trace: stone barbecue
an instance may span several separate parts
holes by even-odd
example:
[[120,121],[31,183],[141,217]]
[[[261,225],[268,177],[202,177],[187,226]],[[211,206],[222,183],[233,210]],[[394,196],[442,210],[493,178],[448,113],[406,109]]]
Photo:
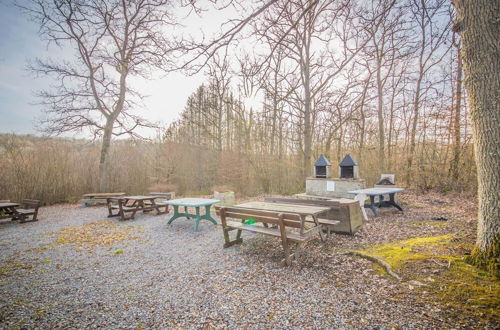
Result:
[[359,170],[358,165],[354,159],[350,155],[346,155],[339,165],[339,178],[331,178],[331,164],[325,156],[321,155],[316,162],[314,168],[314,176],[312,177],[306,178],[306,195],[331,198],[347,198],[352,199],[353,195],[346,193],[349,191],[361,189],[365,188],[365,180],[359,178]]

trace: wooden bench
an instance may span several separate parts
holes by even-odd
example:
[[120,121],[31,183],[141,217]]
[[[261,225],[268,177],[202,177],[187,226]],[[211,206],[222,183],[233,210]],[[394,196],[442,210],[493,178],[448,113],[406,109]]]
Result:
[[[267,211],[254,210],[235,207],[215,206],[217,215],[220,217],[225,241],[224,248],[237,244],[242,243],[241,235],[243,230],[281,238],[282,245],[284,250],[285,257],[283,261],[286,265],[290,265],[293,258],[298,258],[298,253],[302,244],[314,238],[320,231],[323,226],[316,224],[303,221],[298,214]],[[234,240],[230,240],[229,231],[237,230],[236,237]],[[298,243],[294,253],[291,253],[290,242]],[[244,222],[250,219],[254,220],[256,224],[248,224]],[[227,219],[229,218],[241,221],[232,221]],[[290,229],[297,231],[290,233]]]
[[330,211],[325,214],[322,218],[318,219],[319,223],[328,227],[328,234],[332,231],[336,233],[347,234],[353,235],[358,230],[362,227],[364,221],[360,206],[358,201],[346,199],[317,200],[307,199],[287,198],[279,197],[269,197],[264,200],[267,202],[296,204],[322,206],[330,207]]
[[82,199],[78,202],[81,203],[83,207],[105,204],[107,203],[107,198],[120,197],[125,196],[125,193],[90,193],[82,195]]
[[[175,192],[150,192],[149,195],[152,196],[157,196],[158,198],[159,199],[155,200],[155,204],[159,206],[167,206],[167,211],[169,203],[168,205],[166,202],[175,198]],[[148,201],[143,202],[148,205],[150,205],[152,204]]]
[[[8,213],[4,210],[0,210],[0,219],[5,219],[10,218],[13,216],[9,213]],[[7,200],[0,200],[0,203],[10,203],[10,200],[6,199]]]
[[[37,217],[39,208],[41,203],[39,200],[24,199],[21,203],[21,208],[17,208],[16,211],[15,219],[19,219],[21,223],[34,221],[38,221]],[[31,216],[31,219],[28,218]]]
[[[121,220],[129,220],[135,218],[135,214],[139,211],[146,213],[151,211],[156,210],[158,215],[168,213],[168,204],[156,204],[155,200],[156,196],[125,196],[123,197],[110,197],[106,199],[107,203],[108,211],[109,212],[108,217],[114,217],[119,216]],[[130,213],[130,216],[126,216],[126,213]],[[160,210],[164,207],[164,211]],[[114,210],[119,212],[113,212]]]

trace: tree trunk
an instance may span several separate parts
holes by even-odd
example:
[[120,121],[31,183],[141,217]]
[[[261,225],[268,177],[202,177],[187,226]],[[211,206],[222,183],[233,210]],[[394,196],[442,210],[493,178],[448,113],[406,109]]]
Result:
[[381,173],[385,173],[385,151],[384,149],[385,143],[384,114],[383,112],[384,108],[383,99],[383,85],[381,75],[381,68],[382,64],[380,58],[377,62],[376,80],[377,82],[377,95],[378,103],[377,107],[378,125],[378,153],[379,169]]
[[410,143],[408,157],[407,161],[406,178],[406,183],[410,186],[412,182],[413,168],[413,157],[415,152],[416,146],[416,134],[419,115],[420,98],[422,75],[421,70],[420,72],[419,78],[417,81],[415,96],[414,101],[414,109],[413,118],[410,136]]
[[476,246],[469,259],[470,262],[494,272],[498,276],[500,276],[500,147],[500,107],[498,97],[500,89],[500,56],[498,38],[500,34],[499,20],[500,2],[488,0],[454,0],[453,2],[457,10],[457,19],[454,29],[460,34],[462,43],[461,52],[465,77],[464,83],[467,90],[468,101],[473,129],[475,157],[477,167],[479,204],[477,237]]
[[99,188],[100,192],[109,192],[109,163],[109,151],[112,135],[113,121],[108,119],[105,127],[103,136],[102,141],[100,158],[99,169]]
[[307,46],[305,52],[306,53],[304,61],[304,89],[304,155],[304,164],[303,162],[304,176],[306,177],[311,175],[311,166],[312,144],[312,124],[311,120],[312,116],[312,109],[310,79],[310,67],[309,50]]
[[462,61],[460,51],[460,46],[458,46],[457,59],[457,71],[456,94],[456,99],[454,112],[453,125],[453,135],[454,139],[453,150],[453,157],[450,168],[450,172],[452,179],[456,182],[459,178],[459,171],[460,149],[460,113],[461,109],[462,87]]

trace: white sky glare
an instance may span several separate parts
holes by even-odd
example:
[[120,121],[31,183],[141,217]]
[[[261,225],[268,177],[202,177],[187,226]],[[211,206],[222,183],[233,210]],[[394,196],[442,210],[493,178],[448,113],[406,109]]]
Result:
[[[37,101],[33,93],[49,84],[51,80],[35,79],[26,70],[26,66],[29,60],[38,57],[42,58],[53,57],[54,53],[66,51],[55,47],[47,48],[46,43],[39,38],[37,25],[29,20],[14,5],[0,1],[0,133],[33,134],[42,134],[36,130],[37,119],[44,115],[40,107],[33,104]],[[202,72],[192,76],[187,76],[180,72],[173,72],[164,77],[160,74],[155,75],[150,79],[133,78],[130,83],[145,96],[144,107],[139,113],[148,120],[166,125],[177,119],[179,114],[184,108],[188,97],[195,91],[198,86],[208,80]],[[201,17],[193,13],[188,17],[182,17],[183,13],[179,12],[179,17],[187,32],[194,34],[202,32],[208,37],[221,30],[221,24],[230,19],[238,16],[236,9],[230,7],[222,11],[212,10],[203,13]],[[137,132],[144,136],[151,137],[155,135],[154,131],[145,129]],[[82,137],[75,133],[74,137]]]

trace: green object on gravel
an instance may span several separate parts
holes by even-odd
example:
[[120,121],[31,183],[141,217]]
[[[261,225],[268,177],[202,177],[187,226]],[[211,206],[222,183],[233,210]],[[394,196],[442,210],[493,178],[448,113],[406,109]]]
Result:
[[254,219],[250,218],[251,219],[247,219],[245,222],[245,224],[249,225],[253,225],[256,221]]

